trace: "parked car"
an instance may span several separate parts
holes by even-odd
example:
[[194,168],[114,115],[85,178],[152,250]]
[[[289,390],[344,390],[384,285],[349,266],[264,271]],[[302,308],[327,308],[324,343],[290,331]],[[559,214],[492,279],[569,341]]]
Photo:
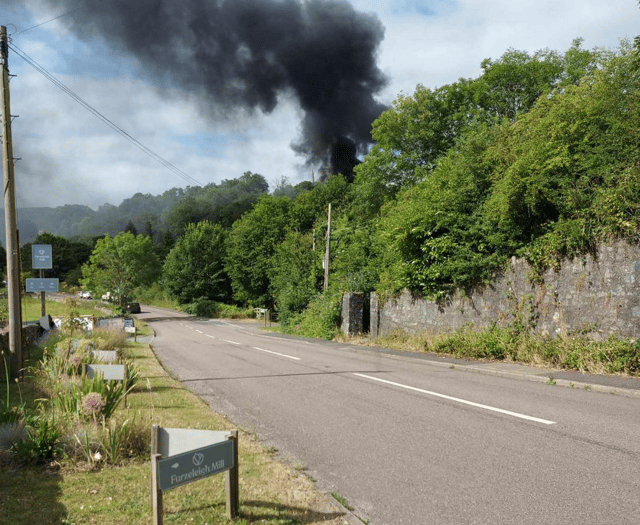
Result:
[[127,313],[141,313],[141,308],[139,303],[137,302],[129,302],[131,303],[127,303],[126,308]]

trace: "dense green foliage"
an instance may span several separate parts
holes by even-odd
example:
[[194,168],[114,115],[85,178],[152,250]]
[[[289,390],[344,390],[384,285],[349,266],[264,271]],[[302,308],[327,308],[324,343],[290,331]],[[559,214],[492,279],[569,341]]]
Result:
[[287,231],[291,201],[286,197],[265,196],[257,204],[254,209],[235,222],[231,230],[227,261],[227,270],[231,280],[235,298],[239,302],[257,306],[264,305],[272,306],[273,301],[272,297],[269,292],[269,280],[268,275],[272,258],[278,245],[284,240]]
[[129,232],[124,232],[113,237],[107,236],[97,241],[88,263],[83,266],[83,273],[82,284],[88,289],[92,290],[98,295],[109,292],[123,304],[132,296],[135,287],[153,284],[159,275],[159,265],[151,241],[148,236],[141,235],[135,236]]
[[283,241],[276,248],[268,272],[271,293],[280,312],[280,322],[288,323],[292,315],[302,312],[307,306],[312,298],[316,296],[321,285],[322,271],[314,252],[312,235],[291,231]]
[[237,179],[226,180],[219,184],[209,184],[201,188],[190,188],[183,199],[167,214],[166,222],[170,230],[177,235],[181,235],[187,225],[203,221],[207,221],[228,228],[246,212],[253,208],[261,196],[268,192],[269,185],[261,175],[247,172]]
[[220,301],[228,301],[230,297],[230,285],[224,263],[226,252],[227,232],[222,226],[205,221],[196,224],[188,224],[184,233],[167,256],[164,263],[162,275],[164,284],[168,292],[174,296],[182,303],[189,303],[198,298],[204,298]]
[[383,209],[380,234],[386,236],[393,251],[394,289],[405,287],[436,297],[448,294],[456,288],[487,281],[507,256],[516,254],[525,255],[539,269],[558,264],[562,257],[571,257],[591,249],[598,242],[617,237],[632,239],[638,232],[637,214],[640,203],[640,154],[638,139],[640,128],[638,70],[632,67],[628,48],[623,46],[618,56],[612,56],[602,66],[583,77],[579,85],[567,85],[543,95],[529,111],[518,116],[513,122],[507,120],[491,125],[477,125],[457,141],[457,145],[444,155],[430,175],[412,187],[404,189]]

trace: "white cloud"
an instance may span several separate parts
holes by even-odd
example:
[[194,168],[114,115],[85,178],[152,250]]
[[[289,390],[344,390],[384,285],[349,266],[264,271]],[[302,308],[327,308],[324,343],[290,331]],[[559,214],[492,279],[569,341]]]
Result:
[[[107,202],[116,204],[138,192],[157,194],[176,186],[194,185],[163,166],[124,138],[35,72],[26,72],[12,81],[12,113],[22,115],[13,123],[14,155],[23,159],[15,167],[19,205],[44,205],[55,206],[67,203],[81,203],[96,207]],[[285,176],[295,180],[297,159],[288,145],[295,137],[299,116],[295,106],[285,101],[270,115],[237,115],[233,118],[213,122],[204,115],[197,103],[174,91],[161,92],[140,80],[126,77],[95,80],[57,75],[57,78],[116,125],[189,176],[202,184],[238,177],[246,171],[262,173],[269,180]]]
[[565,51],[578,36],[585,39],[583,46],[589,49],[596,46],[617,47],[620,38],[633,37],[640,32],[640,10],[636,0],[613,0],[606,2],[599,0],[566,1],[556,0],[486,0],[482,2],[475,0],[458,0],[456,8],[438,16],[419,16],[414,13],[389,15],[383,20],[387,28],[385,40],[382,46],[381,65],[393,79],[387,93],[394,95],[401,91],[412,92],[418,82],[433,88],[451,82],[461,77],[476,77],[480,72],[480,63],[485,58],[499,58],[509,47],[530,51],[547,48]]

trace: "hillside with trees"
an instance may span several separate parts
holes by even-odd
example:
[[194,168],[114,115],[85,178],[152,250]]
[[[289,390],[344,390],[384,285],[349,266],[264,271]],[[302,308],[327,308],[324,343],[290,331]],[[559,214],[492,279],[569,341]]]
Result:
[[[73,218],[52,214],[49,224],[61,228],[53,233],[86,243],[94,252],[83,268],[84,284],[95,287],[106,260],[116,261],[128,243],[156,260],[157,272],[143,272],[127,281],[130,296],[146,287],[169,294],[184,304],[226,302],[279,309],[283,326],[328,338],[336,328],[339,296],[346,290],[390,296],[404,288],[433,299],[445,298],[454,291],[489,282],[510,256],[524,256],[539,271],[556,265],[564,258],[594,251],[598,243],[616,238],[637,242],[639,230],[640,184],[640,40],[623,42],[617,50],[583,49],[578,38],[565,53],[544,49],[533,54],[511,49],[497,59],[484,59],[480,76],[432,89],[419,85],[412,95],[403,94],[372,124],[373,147],[356,169],[353,183],[336,174],[323,183],[290,185],[284,179],[271,194],[264,176],[248,172],[238,178],[199,188],[174,189],[157,196],[137,194],[117,206],[107,205],[83,215],[82,207],[65,207]],[[328,204],[332,204],[330,277],[327,291],[322,290]]]

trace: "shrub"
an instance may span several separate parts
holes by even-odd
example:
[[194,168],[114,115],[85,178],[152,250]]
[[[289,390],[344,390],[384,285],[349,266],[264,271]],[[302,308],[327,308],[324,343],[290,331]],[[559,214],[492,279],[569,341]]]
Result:
[[237,306],[220,303],[204,298],[200,298],[190,303],[182,306],[183,312],[201,317],[212,318],[223,318],[240,319],[255,318],[255,311],[251,308],[241,308]]
[[65,431],[61,441],[65,453],[71,459],[82,459],[93,465],[96,461],[102,460],[110,464],[117,464],[126,459],[147,456],[150,445],[149,423],[140,423],[134,417],[123,420],[114,418],[110,420],[96,423],[77,422]]
[[111,420],[102,426],[98,435],[98,440],[107,462],[115,464],[121,462],[123,459],[144,456],[148,453],[150,445],[150,434],[148,430],[148,425],[138,424],[134,418],[123,421]]
[[237,306],[233,305],[219,304],[219,318],[238,319],[249,319],[257,317],[254,308],[241,308]]
[[[135,368],[127,381],[120,381],[106,380],[100,375],[96,375],[91,379],[85,376],[70,378],[68,382],[60,382],[56,385],[49,401],[50,405],[58,412],[66,414],[76,414],[95,419],[109,419],[125,396],[132,388],[138,376]],[[88,394],[98,394],[89,397]],[[87,407],[85,409],[85,399]]]
[[26,426],[26,438],[15,443],[13,450],[17,458],[23,463],[42,463],[52,459],[60,454],[62,450],[59,445],[60,433],[54,422],[46,417],[37,417]]
[[219,317],[219,303],[205,298],[199,298],[188,304],[183,306],[183,311],[192,315],[195,315],[200,317],[215,318]]
[[324,295],[318,295],[315,299],[311,301],[307,309],[301,314],[296,316],[292,316],[290,320],[284,327],[287,333],[294,333],[308,337],[312,337],[326,339],[332,339],[338,330],[338,325],[340,317],[341,299],[341,294],[335,293],[328,293]]

